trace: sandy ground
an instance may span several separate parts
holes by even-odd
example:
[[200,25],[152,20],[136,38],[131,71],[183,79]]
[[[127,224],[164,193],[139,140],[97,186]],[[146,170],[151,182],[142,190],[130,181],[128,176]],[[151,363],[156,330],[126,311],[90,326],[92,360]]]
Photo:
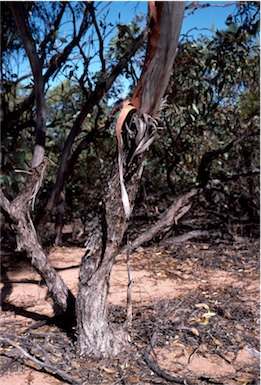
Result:
[[[195,338],[201,339],[197,349],[192,348],[177,336],[173,336],[165,342],[167,346],[155,346],[154,357],[158,365],[169,373],[179,374],[185,371],[215,378],[221,376],[225,384],[247,384],[256,379],[258,368],[258,349],[255,342],[258,337],[257,319],[259,298],[258,253],[258,246],[232,246],[226,250],[213,248],[209,244],[194,245],[190,243],[177,250],[173,247],[166,249],[159,248],[141,249],[131,256],[133,283],[132,292],[133,310],[137,315],[139,310],[160,302],[176,301],[184,298],[194,300],[196,292],[205,301],[189,304],[201,317],[202,322],[192,317],[188,327],[186,324],[182,330],[190,329]],[[52,300],[47,296],[47,291],[39,276],[25,260],[14,259],[11,252],[4,252],[2,258],[3,265],[1,287],[3,300],[9,304],[26,310],[26,315],[19,315],[17,311],[6,310],[1,313],[1,334],[10,333],[21,335],[35,320],[29,317],[30,313],[35,314],[53,316]],[[247,322],[253,322],[252,326],[242,324],[231,316],[231,321],[236,330],[238,342],[237,349],[223,349],[223,341],[211,335],[212,331],[204,332],[204,326],[208,327],[208,321],[216,316],[215,309],[220,301],[221,306],[226,299],[227,292],[232,290],[236,293],[237,309],[243,304],[255,309]],[[49,259],[73,293],[77,295],[78,274],[80,262],[85,249],[74,247],[55,247],[50,250]],[[21,365],[17,370],[6,368],[0,379],[0,385],[26,385],[61,384],[65,383],[46,373]],[[127,275],[125,255],[118,255],[112,272],[109,299],[111,306],[125,307],[126,295]],[[211,351],[201,334],[211,336],[215,344],[215,354]],[[233,253],[238,250],[243,259],[233,265]],[[146,383],[131,376],[128,383]],[[223,258],[215,266],[215,256],[223,253]],[[230,308],[233,304],[233,297],[226,311],[231,313]],[[253,334],[253,344],[251,345],[250,330]],[[237,374],[242,370],[242,382]],[[3,348],[0,353],[6,353]],[[249,258],[245,258],[249,252]]]

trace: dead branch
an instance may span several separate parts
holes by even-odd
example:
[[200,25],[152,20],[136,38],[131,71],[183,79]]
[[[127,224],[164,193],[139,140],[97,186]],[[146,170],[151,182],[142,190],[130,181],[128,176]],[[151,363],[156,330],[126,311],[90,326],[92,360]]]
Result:
[[54,373],[62,379],[71,384],[76,385],[81,385],[79,382],[64,372],[59,369],[48,363],[43,362],[39,360],[30,354],[24,349],[15,342],[9,338],[5,337],[0,337],[0,341],[14,347],[20,352],[21,356],[23,356],[42,368],[47,369]]
[[145,362],[152,371],[160,377],[170,382],[177,383],[175,384],[193,385],[193,383],[186,377],[178,377],[180,378],[171,375],[167,373],[158,367],[155,362],[150,359],[149,356],[151,349],[154,347],[156,338],[156,333],[154,333],[151,338],[150,343],[145,350],[144,355],[143,353],[143,358]]
[[160,218],[150,229],[146,231],[134,240],[131,244],[132,251],[142,244],[149,241],[156,236],[163,233],[167,232],[173,225],[175,222],[177,225],[177,221],[191,208],[192,201],[194,197],[201,193],[202,189],[195,188],[184,194],[176,198],[171,206],[162,213]]
[[197,230],[193,230],[181,235],[175,236],[171,238],[166,241],[163,242],[166,244],[173,244],[182,243],[188,241],[188,240],[203,237],[209,237],[210,235],[211,234],[207,231]]

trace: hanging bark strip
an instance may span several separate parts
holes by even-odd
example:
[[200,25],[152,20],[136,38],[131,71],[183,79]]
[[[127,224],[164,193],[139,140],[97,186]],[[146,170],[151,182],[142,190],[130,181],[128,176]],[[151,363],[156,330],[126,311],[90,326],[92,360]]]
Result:
[[163,2],[155,2],[149,1],[149,14],[150,18],[149,27],[149,34],[148,38],[146,55],[144,64],[141,76],[136,86],[131,99],[131,104],[138,110],[140,109],[141,103],[143,84],[143,79],[145,74],[148,69],[149,65],[154,57],[157,49],[160,35],[162,10],[163,6]]
[[123,104],[123,106],[118,118],[116,125],[116,134],[118,145],[118,158],[119,174],[121,190],[122,200],[123,205],[126,218],[129,219],[131,213],[131,209],[128,194],[125,186],[123,172],[124,165],[123,150],[122,131],[124,128],[124,124],[128,115],[132,111],[136,111],[140,109],[142,96],[142,88],[143,78],[148,68],[151,61],[155,55],[159,40],[160,32],[161,16],[163,4],[162,2],[149,2],[149,12],[150,20],[148,28],[149,30],[147,47],[146,56],[141,76],[136,86],[130,101],[126,100]]
[[[128,222],[123,207],[119,172],[120,168],[116,167],[108,184],[107,194],[104,198],[100,226],[95,226],[88,236],[86,244],[86,252],[83,258],[80,269],[78,294],[76,302],[77,330],[77,349],[80,357],[112,358],[124,350],[128,342],[126,326],[116,325],[109,320],[108,292],[111,271],[118,253],[125,233],[128,227]],[[154,56],[149,56],[150,62],[146,62],[147,69],[142,76],[141,88],[142,92],[137,93],[140,106],[131,119],[133,124],[128,127],[125,120],[135,107],[127,102],[123,105],[125,109],[120,116],[120,122],[117,128],[122,152],[122,168],[125,172],[125,187],[129,197],[130,210],[132,210],[140,183],[146,151],[153,141],[156,130],[156,118],[159,112],[164,94],[171,74],[179,37],[185,6],[185,2],[162,2],[162,4],[156,3],[156,9],[161,9],[160,18],[156,17],[157,22],[149,20],[156,25],[161,19],[160,32]],[[121,142],[124,137],[124,146]],[[148,43],[148,49],[152,46]]]

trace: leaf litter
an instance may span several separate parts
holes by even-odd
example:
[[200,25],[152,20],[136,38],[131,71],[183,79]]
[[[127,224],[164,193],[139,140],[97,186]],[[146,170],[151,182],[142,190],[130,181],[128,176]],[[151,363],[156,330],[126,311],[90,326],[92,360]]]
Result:
[[[29,293],[23,292],[23,285],[28,285],[25,278],[32,275],[31,267],[24,261],[21,269],[17,272],[15,262],[3,254],[2,262],[10,282],[2,281],[3,294],[8,289],[8,294],[4,298],[1,327],[1,335],[8,338],[35,358],[68,375],[67,380],[51,370],[41,368],[31,360],[20,355],[18,349],[11,344],[3,343],[1,350],[1,375],[5,385],[14,384],[57,384],[70,383],[68,378],[80,384],[171,384],[166,378],[181,378],[185,376],[195,384],[224,384],[228,385],[259,384],[259,247],[257,243],[213,244],[187,242],[182,244],[165,248],[156,246],[141,249],[131,255],[131,264],[133,276],[136,281],[133,292],[133,319],[128,350],[120,355],[117,359],[97,362],[93,360],[83,361],[77,357],[74,343],[67,334],[53,325],[45,325],[31,331],[30,326],[36,321],[18,311],[20,303],[27,310],[23,294],[27,299],[28,293],[32,296],[40,309],[48,309],[42,314],[51,316],[50,309],[50,301],[32,289],[38,284],[32,283]],[[118,255],[115,267],[115,277],[112,273],[110,318],[117,323],[123,323],[125,318],[126,277],[125,272],[125,255]],[[80,262],[82,249],[66,248],[66,255],[77,255],[62,262],[66,268],[68,283],[76,294],[77,288],[77,276],[76,261]],[[148,366],[144,359],[144,355],[147,350],[149,359],[168,376],[164,379]],[[61,249],[55,248],[51,255],[52,261],[61,261]],[[144,295],[151,292],[154,287],[154,295]],[[33,313],[33,307],[30,303],[29,311]],[[122,281],[117,280],[122,271]],[[112,294],[117,292],[119,297]]]

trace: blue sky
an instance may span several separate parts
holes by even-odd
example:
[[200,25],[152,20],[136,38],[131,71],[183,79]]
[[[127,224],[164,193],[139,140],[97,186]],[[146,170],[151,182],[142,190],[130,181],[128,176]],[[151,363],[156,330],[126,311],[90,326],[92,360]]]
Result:
[[[199,4],[211,4],[211,6],[204,9],[197,10],[194,14],[184,18],[182,29],[182,33],[185,33],[189,30],[194,27],[199,28],[207,28],[211,29],[214,23],[214,29],[223,29],[226,27],[225,23],[227,16],[235,11],[236,7],[235,2],[231,1],[231,6],[222,6],[229,1],[200,1]],[[130,22],[134,14],[140,12],[146,14],[147,10],[147,1],[112,1],[108,8],[110,11],[108,16],[108,20],[112,22],[117,18],[120,12],[121,18],[121,23],[126,23]],[[100,6],[103,8],[107,2],[104,1]],[[194,34],[198,35],[198,32],[194,30]],[[188,4],[192,3],[189,0]],[[213,6],[216,4],[218,6]]]
[[[235,3],[232,1],[230,6],[222,6],[228,2],[220,1],[203,1],[198,4],[210,4],[212,6],[197,10],[194,13],[184,17],[181,31],[181,35],[185,34],[189,31],[189,35],[196,37],[201,34],[206,35],[210,35],[214,33],[214,31],[227,28],[225,22],[229,14],[232,14],[236,8]],[[130,23],[136,13],[147,14],[148,5],[148,1],[115,1],[107,2],[103,1],[99,6],[99,9],[103,9],[108,3],[108,6],[104,10],[104,12],[110,10],[105,20],[112,23],[116,21],[122,24],[126,24]],[[129,81],[121,77],[119,77],[124,85],[127,94]],[[187,10],[185,15],[191,12],[191,10]],[[127,96],[123,93],[123,97]],[[120,20],[118,19],[120,13]],[[188,4],[191,4],[189,0]]]
[[[231,6],[223,6],[224,1],[210,1],[206,2],[199,2],[199,4],[211,3],[211,6],[204,9],[199,9],[192,14],[184,18],[181,34],[186,34],[189,30],[193,29],[190,33],[190,35],[196,36],[202,33],[206,35],[212,34],[211,30],[214,26],[214,31],[218,29],[222,29],[226,28],[225,22],[228,15],[234,12],[236,8],[235,4],[232,0]],[[112,27],[113,32],[111,38],[116,31],[118,23],[123,24],[127,24],[131,22],[135,14],[141,13],[147,15],[148,1],[113,1],[109,2],[105,1],[101,1],[98,6],[98,11],[101,11],[99,18],[101,18],[104,13],[108,12],[105,21],[107,23],[111,23],[116,27]],[[66,23],[62,29],[60,37],[65,37],[71,34],[71,25]],[[26,60],[20,67],[20,75],[30,72],[29,62]],[[98,60],[91,67],[93,71],[99,70]],[[55,82],[56,83],[62,80],[62,75],[60,75],[58,80],[57,78]],[[189,9],[186,13],[192,12]],[[83,64],[79,64],[80,68]],[[29,82],[28,78],[25,82]],[[205,29],[201,31],[202,27]],[[189,4],[192,2],[186,2]],[[219,6],[214,6],[216,4]]]

